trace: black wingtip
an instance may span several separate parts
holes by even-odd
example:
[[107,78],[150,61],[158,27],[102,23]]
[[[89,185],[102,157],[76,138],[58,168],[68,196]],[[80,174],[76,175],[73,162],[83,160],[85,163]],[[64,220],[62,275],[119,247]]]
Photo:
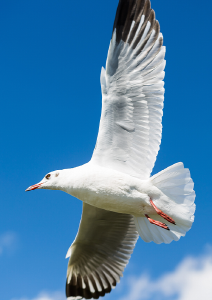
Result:
[[[74,275],[73,274],[70,282],[66,281],[66,296],[67,298],[71,297],[72,298],[76,297],[76,299],[99,299],[99,297],[102,297],[106,295],[104,294],[110,293],[112,289],[111,288],[109,285],[108,288],[104,288],[102,284],[102,291],[98,291],[96,286],[94,284],[95,288],[95,292],[93,294],[90,290],[89,284],[88,283],[88,279],[86,275],[83,279],[86,286],[84,289],[82,286],[82,279],[80,275],[77,276],[77,277]],[[92,282],[92,277],[90,277],[89,278]]]
[[[147,22],[149,18],[151,22],[155,22],[154,18],[155,16],[154,12],[151,8],[151,5],[150,0],[120,0],[118,6],[115,19],[113,29],[113,33],[116,28],[116,41],[118,44],[121,40],[125,42],[128,40],[129,45],[132,41],[138,28],[142,15],[144,15]],[[131,33],[130,34],[131,25],[134,20],[135,24]]]

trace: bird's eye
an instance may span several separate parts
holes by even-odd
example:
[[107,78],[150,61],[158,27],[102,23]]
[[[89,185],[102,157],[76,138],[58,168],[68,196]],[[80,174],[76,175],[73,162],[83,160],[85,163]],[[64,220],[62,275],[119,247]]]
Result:
[[48,174],[44,177],[47,179],[49,179],[51,175],[52,174]]

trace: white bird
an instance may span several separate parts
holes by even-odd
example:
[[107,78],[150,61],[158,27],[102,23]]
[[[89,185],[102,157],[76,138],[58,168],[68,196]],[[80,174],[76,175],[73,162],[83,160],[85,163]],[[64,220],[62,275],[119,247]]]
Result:
[[173,240],[177,241],[190,229],[194,220],[195,204],[195,194],[189,170],[184,168],[183,163],[178,163],[150,177],[156,158],[161,140],[164,88],[165,47],[163,45],[163,39],[158,22],[148,0],[120,0],[115,19],[106,65],[106,69],[102,68],[101,77],[102,99],[102,110],[97,143],[91,160],[86,164],[77,168],[55,171],[48,174],[37,184],[30,187],[26,190],[43,189],[61,190],[83,201],[83,208],[82,217],[78,233],[67,254],[69,260],[67,273],[66,294],[69,299],[96,299],[110,292],[112,288],[116,286],[132,253],[139,234],[145,242],[169,243]]

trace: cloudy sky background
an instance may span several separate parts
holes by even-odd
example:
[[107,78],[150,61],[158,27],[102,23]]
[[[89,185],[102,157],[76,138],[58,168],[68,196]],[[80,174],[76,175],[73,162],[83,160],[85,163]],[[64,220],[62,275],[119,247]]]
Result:
[[[67,261],[65,255],[77,232],[81,214],[81,202],[62,192],[41,190],[28,193],[23,192],[27,187],[40,181],[46,173],[53,170],[74,167],[87,162],[91,156],[95,145],[101,109],[101,94],[99,80],[101,67],[105,65],[106,57],[118,0],[96,1],[44,0],[0,0],[0,97],[1,101],[0,118],[1,137],[0,158],[1,205],[0,214],[0,288],[1,298],[5,300],[64,300]],[[211,212],[212,208],[211,189],[211,122],[211,51],[210,24],[212,4],[188,0],[183,2],[163,0],[152,0],[152,6],[160,23],[167,51],[166,57],[165,100],[162,143],[153,174],[179,161],[184,161],[185,167],[189,167],[195,184],[197,210],[194,225],[185,238],[167,245],[146,244],[140,238],[120,284],[113,292],[104,298],[110,300],[123,300],[127,299],[140,300],[182,300],[211,299],[212,257]]]

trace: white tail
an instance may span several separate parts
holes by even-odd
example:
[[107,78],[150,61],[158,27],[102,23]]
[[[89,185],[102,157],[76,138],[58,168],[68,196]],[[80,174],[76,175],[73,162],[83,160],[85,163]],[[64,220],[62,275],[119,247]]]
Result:
[[[145,242],[149,242],[153,241],[158,244],[163,243],[169,243],[173,240],[178,241],[181,236],[185,236],[186,232],[190,229],[194,220],[195,205],[194,203],[195,197],[195,193],[193,189],[194,185],[193,181],[190,176],[190,172],[189,169],[185,169],[183,163],[177,163],[158,173],[151,178],[152,183],[158,188],[168,197],[168,206],[167,211],[162,210],[175,220],[176,225],[168,223],[169,231],[152,224],[144,217],[134,217],[135,224],[140,236]],[[150,216],[150,217],[160,222],[164,222],[164,219],[158,215]]]

